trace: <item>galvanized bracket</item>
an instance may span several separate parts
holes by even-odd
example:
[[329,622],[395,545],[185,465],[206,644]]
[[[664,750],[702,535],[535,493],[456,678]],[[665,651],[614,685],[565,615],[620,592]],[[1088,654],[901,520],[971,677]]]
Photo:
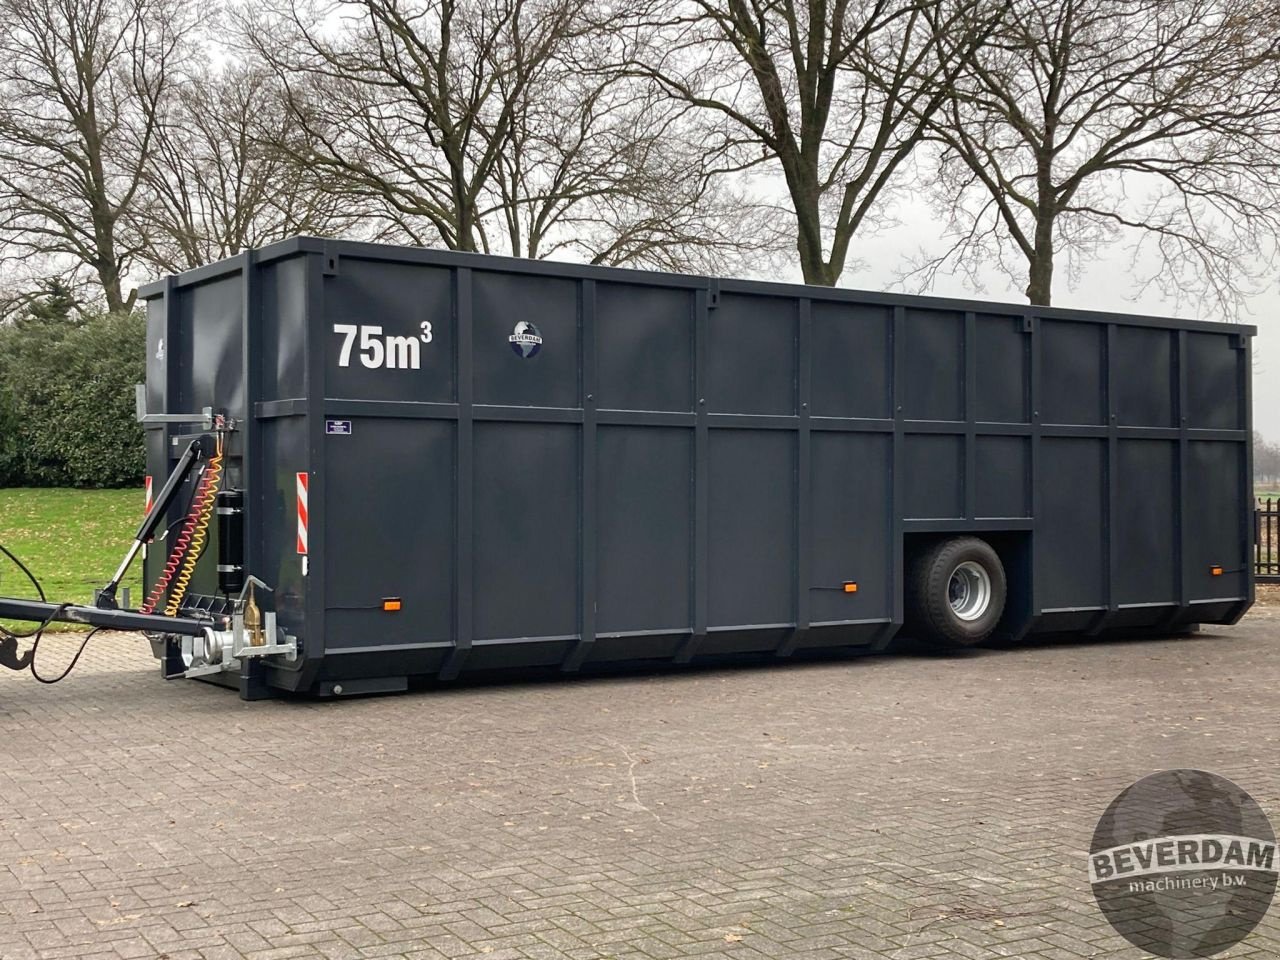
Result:
[[168,674],[164,679],[192,679],[204,676],[216,675],[225,671],[227,666],[220,664],[218,665],[205,665],[193,666],[186,669],[179,674],[170,676]]
[[262,634],[274,640],[270,643],[254,644],[252,636],[245,631],[244,612],[246,600],[255,586],[269,593],[275,591],[257,576],[247,575],[237,602],[238,612],[232,617],[231,644],[231,656],[237,660],[281,654],[291,663],[297,659],[297,639],[277,631],[276,612],[264,611]]
[[182,424],[199,423],[205,431],[216,429],[233,432],[237,427],[239,422],[230,417],[216,413],[211,406],[204,406],[199,413],[147,413],[146,408],[146,390],[144,384],[135,384],[135,413],[137,422],[144,424]]
[[254,645],[246,634],[244,627],[243,614],[233,618],[232,631],[232,657],[237,660],[276,655],[282,655],[289,663],[297,660],[297,639],[290,635],[277,632],[276,616],[275,612],[265,612],[264,617],[264,633],[269,637],[277,638],[273,643]]

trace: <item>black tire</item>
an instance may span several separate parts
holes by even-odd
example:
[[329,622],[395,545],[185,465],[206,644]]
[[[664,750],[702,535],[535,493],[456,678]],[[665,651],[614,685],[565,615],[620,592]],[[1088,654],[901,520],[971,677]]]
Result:
[[1007,594],[1007,580],[999,557],[989,544],[975,537],[960,537],[939,542],[922,549],[909,562],[905,585],[906,633],[920,640],[948,647],[971,646],[989,638],[1003,615]]

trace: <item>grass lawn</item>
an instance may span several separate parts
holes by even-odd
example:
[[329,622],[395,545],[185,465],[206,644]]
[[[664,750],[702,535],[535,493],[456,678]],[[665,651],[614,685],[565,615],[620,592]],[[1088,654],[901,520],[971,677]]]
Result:
[[[141,520],[145,500],[141,487],[121,490],[33,489],[0,489],[0,543],[22,560],[41,582],[49,601],[90,602],[95,588],[102,586],[113,574]],[[38,595],[24,574],[0,553],[0,595],[34,598]],[[122,586],[130,587],[133,606],[141,602],[141,558],[137,559]],[[12,624],[15,629],[28,629],[30,624]]]

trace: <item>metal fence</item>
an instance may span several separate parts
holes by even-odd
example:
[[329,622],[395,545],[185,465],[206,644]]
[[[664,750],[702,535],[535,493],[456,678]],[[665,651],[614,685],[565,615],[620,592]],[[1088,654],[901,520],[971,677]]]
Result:
[[1280,499],[1268,498],[1258,498],[1255,509],[1255,574],[1258,582],[1273,583],[1280,583]]

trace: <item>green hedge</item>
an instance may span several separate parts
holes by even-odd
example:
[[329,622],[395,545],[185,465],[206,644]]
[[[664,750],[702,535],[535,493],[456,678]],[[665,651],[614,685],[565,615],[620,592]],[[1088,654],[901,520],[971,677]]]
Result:
[[0,329],[0,486],[118,487],[140,483],[145,465],[143,433],[135,418],[134,384],[145,380],[145,318],[140,314],[73,316],[68,310],[35,310]]

